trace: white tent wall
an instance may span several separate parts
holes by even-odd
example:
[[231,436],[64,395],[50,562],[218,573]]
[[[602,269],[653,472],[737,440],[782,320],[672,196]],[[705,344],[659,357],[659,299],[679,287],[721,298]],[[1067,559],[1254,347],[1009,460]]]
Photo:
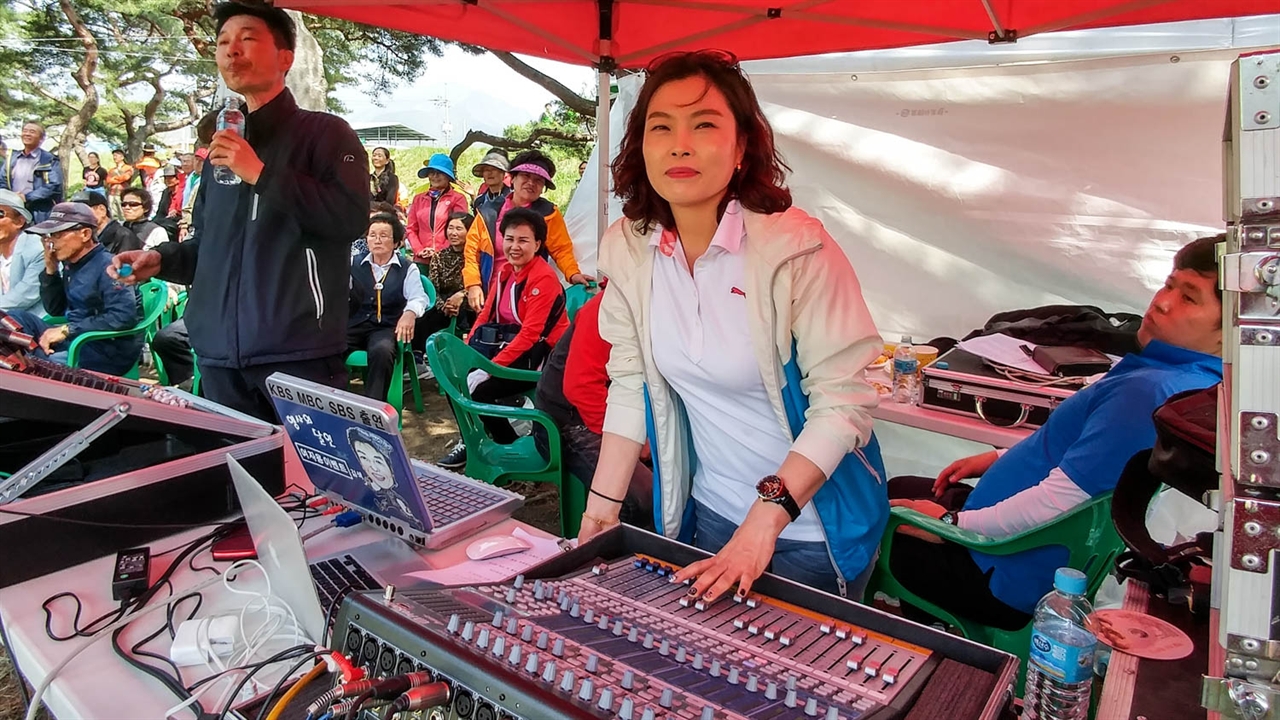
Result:
[[[1069,50],[1034,48],[1031,38],[1020,43],[1038,62],[996,66],[873,72],[858,69],[904,54],[929,65],[958,65],[975,57],[975,43],[749,64],[752,82],[773,126],[781,153],[793,171],[789,182],[796,205],[819,218],[852,260],[872,313],[887,340],[909,332],[919,341],[941,335],[960,337],[999,311],[1055,303],[1094,304],[1112,311],[1141,312],[1170,269],[1172,255],[1185,241],[1221,230],[1221,146],[1229,65],[1240,50],[1193,51],[1098,58],[1118,51],[1081,43]],[[954,458],[983,449],[978,445],[884,423],[877,427],[891,475],[934,472]],[[595,159],[565,215],[584,269],[595,267]],[[1212,21],[1209,27],[1180,37],[1212,47],[1232,47],[1239,38],[1280,44],[1280,17],[1273,17],[1258,30],[1243,32],[1234,21]],[[613,156],[640,82],[624,77],[610,118],[610,149]],[[1179,34],[1126,30],[1149,46],[1178,46]],[[793,66],[818,67],[824,72],[783,72]],[[610,200],[609,219],[621,217],[616,199]],[[1006,50],[979,45],[1008,62]],[[1064,54],[1096,59],[1046,61]],[[1070,34],[1095,37],[1109,31]]]

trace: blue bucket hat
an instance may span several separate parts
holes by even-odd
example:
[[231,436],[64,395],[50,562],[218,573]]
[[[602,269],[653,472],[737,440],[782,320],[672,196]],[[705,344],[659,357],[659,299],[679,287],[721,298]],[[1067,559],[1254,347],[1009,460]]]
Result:
[[429,171],[434,170],[441,172],[449,177],[452,182],[456,180],[454,163],[447,154],[438,153],[431,156],[425,167],[418,171],[418,178],[426,178]]

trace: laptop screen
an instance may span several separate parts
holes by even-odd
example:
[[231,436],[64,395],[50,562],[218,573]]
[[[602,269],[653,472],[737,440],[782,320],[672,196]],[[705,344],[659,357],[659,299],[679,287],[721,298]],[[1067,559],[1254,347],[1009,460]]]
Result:
[[351,504],[382,516],[402,521],[406,526],[425,533],[433,532],[432,524],[410,462],[393,422],[379,409],[372,409],[365,398],[275,373],[267,382],[275,406],[290,440],[316,488],[336,494]]

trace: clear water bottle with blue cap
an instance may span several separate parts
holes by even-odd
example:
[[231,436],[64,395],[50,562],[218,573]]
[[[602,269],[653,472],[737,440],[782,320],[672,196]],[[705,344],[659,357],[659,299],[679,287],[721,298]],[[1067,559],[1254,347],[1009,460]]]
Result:
[[[217,115],[216,126],[216,131],[230,130],[243,137],[245,133],[246,121],[245,114],[241,108],[239,99],[234,96],[228,96],[224,102],[224,106]],[[214,167],[214,177],[218,183],[226,185],[234,185],[243,182],[229,167],[220,165]]]
[[1059,568],[1055,574],[1054,589],[1037,604],[1034,614],[1032,638],[1025,683],[1023,719],[1032,720],[1085,720],[1089,714],[1094,658],[1098,640],[1087,627],[1087,618],[1092,612],[1092,606],[1086,597],[1087,579],[1082,572],[1069,568]]

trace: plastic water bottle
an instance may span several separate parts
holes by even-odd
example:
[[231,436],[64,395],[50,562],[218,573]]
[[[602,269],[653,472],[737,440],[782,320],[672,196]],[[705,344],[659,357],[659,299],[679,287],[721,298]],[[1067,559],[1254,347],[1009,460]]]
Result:
[[[235,96],[227,97],[222,108],[217,117],[216,131],[231,130],[244,137],[246,117],[240,107],[240,102]],[[227,166],[215,166],[214,173],[215,180],[220,184],[233,185],[241,183],[241,179]]]
[[1025,685],[1023,718],[1030,720],[1083,720],[1088,717],[1097,639],[1086,627],[1087,616],[1092,613],[1092,606],[1084,596],[1087,580],[1082,572],[1067,567],[1056,570],[1054,589],[1037,604],[1034,615],[1032,638]]
[[895,402],[907,404],[915,404],[918,399],[918,392],[919,380],[917,372],[918,368],[918,361],[910,336],[903,336],[894,353],[892,374],[893,378],[893,398]]

